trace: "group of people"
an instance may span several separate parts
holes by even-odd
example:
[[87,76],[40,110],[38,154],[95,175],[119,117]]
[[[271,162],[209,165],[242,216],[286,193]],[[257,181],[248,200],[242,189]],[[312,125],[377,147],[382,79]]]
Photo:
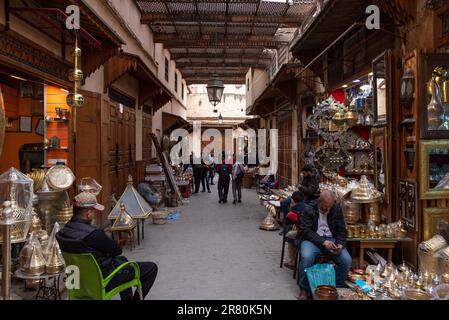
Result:
[[[235,157],[231,161],[231,158],[226,156],[223,151],[222,158],[222,162],[217,164],[215,162],[213,153],[209,155],[209,164],[206,164],[203,160],[199,161],[193,161],[193,155],[190,156],[193,172],[193,176],[194,194],[199,193],[200,185],[202,185],[202,192],[205,192],[207,187],[207,192],[211,194],[210,185],[214,185],[214,180],[216,172],[219,175],[217,189],[218,191],[219,203],[227,203],[230,184],[232,188],[233,200],[233,204],[240,203],[242,202],[242,190],[243,178],[246,170],[245,166],[237,161]],[[190,165],[186,164],[184,167],[184,171],[188,169]]]
[[281,210],[284,215],[284,221],[289,224],[285,237],[290,240],[288,246],[288,261],[283,265],[293,269],[296,265],[295,261],[298,250],[300,260],[298,266],[300,294],[297,299],[304,300],[311,294],[306,272],[306,269],[314,265],[319,254],[323,255],[334,261],[336,265],[336,287],[345,287],[345,281],[352,264],[352,260],[346,248],[347,233],[345,221],[340,205],[336,201],[336,196],[332,191],[328,190],[319,193],[319,174],[313,167],[307,165],[302,168],[303,180],[291,197],[281,201]]

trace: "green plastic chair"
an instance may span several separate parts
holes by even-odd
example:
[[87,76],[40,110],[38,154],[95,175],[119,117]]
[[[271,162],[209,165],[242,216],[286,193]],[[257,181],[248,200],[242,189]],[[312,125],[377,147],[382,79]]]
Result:
[[[136,287],[139,291],[140,297],[142,300],[142,288],[140,280],[140,269],[138,263],[129,261],[120,265],[111,274],[104,278],[97,262],[93,255],[89,253],[77,254],[62,252],[67,266],[74,265],[79,268],[80,280],[80,289],[69,289],[68,296],[69,300],[109,300],[114,296],[126,289]],[[119,271],[128,266],[132,267],[134,270],[134,279],[126,283],[122,284],[107,292],[106,291],[106,286]]]

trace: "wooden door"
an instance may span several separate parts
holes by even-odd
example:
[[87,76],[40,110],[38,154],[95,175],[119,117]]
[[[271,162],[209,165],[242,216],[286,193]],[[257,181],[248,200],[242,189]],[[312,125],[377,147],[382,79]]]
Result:
[[109,108],[109,156],[110,160],[109,165],[110,192],[117,197],[119,197],[125,189],[129,173],[135,178],[135,156],[136,152],[135,131],[135,110],[125,107],[124,106],[123,112],[119,112],[116,103],[110,103]]
[[151,160],[152,156],[152,143],[150,135],[152,132],[152,115],[145,112],[143,112],[142,115],[142,136],[143,134],[142,141],[142,159],[143,161],[147,161]]
[[100,134],[101,130],[100,123],[100,95],[92,92],[83,91],[84,103],[81,108],[77,108],[76,121],[76,130],[74,142],[74,153],[73,162],[76,176],[78,181],[84,177],[91,177],[95,179],[101,184],[101,169]]
[[287,113],[285,114],[279,115],[278,122],[278,159],[278,167],[280,187],[285,187],[291,183],[292,165],[292,125],[291,116],[290,118]]

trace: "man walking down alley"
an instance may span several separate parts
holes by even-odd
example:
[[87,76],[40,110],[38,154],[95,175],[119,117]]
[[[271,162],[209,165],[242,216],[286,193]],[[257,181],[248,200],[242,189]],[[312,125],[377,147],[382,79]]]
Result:
[[216,168],[216,172],[218,172],[219,176],[218,183],[218,187],[219,203],[225,203],[227,202],[227,198],[232,171],[232,164],[228,163],[226,163],[226,158],[223,152],[223,157],[222,164],[217,164]]
[[232,170],[232,184],[233,200],[233,204],[235,205],[237,201],[241,203],[242,194],[241,190],[245,171],[244,165],[234,160],[234,162]]

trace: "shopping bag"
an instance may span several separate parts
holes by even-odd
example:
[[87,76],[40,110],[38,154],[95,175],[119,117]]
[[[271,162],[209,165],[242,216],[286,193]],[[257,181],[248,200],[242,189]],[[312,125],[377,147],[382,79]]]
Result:
[[334,266],[331,264],[316,264],[311,267],[305,269],[307,277],[313,297],[315,298],[315,292],[317,287],[321,285],[325,285],[336,286],[336,276]]

